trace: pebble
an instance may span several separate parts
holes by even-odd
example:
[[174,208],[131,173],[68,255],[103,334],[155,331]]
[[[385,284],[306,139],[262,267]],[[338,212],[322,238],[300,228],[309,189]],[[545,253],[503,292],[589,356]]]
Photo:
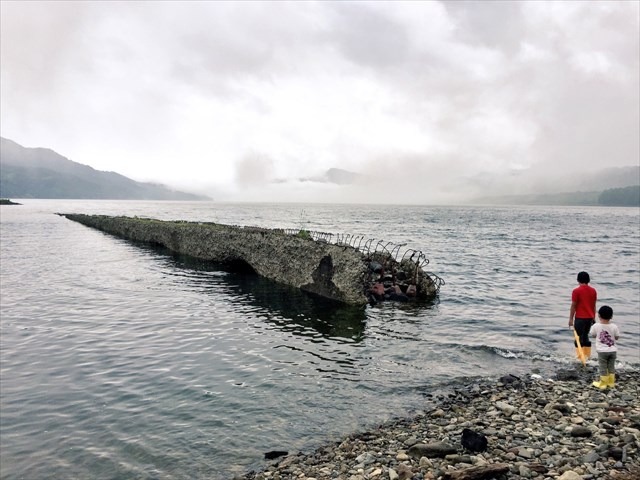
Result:
[[[236,480],[445,480],[504,463],[510,468],[500,478],[506,480],[529,478],[540,480],[632,480],[640,477],[640,371],[618,371],[615,389],[600,391],[590,386],[596,372],[577,368],[574,372],[565,370],[551,380],[536,374],[526,377],[505,376],[498,380],[484,380],[452,388],[448,394],[427,400],[422,408],[424,413],[411,418],[394,420],[365,432],[351,434],[338,442],[307,453],[293,453],[266,463],[262,470],[235,477]],[[486,452],[466,451],[461,442],[462,431],[466,429],[485,435],[488,443]]]

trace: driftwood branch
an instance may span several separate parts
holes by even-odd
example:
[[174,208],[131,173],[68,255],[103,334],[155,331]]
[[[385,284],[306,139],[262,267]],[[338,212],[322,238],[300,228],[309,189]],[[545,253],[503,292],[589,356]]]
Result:
[[443,480],[481,480],[488,479],[509,472],[509,464],[498,463],[500,464],[492,464],[467,468],[463,470],[446,472],[443,476]]

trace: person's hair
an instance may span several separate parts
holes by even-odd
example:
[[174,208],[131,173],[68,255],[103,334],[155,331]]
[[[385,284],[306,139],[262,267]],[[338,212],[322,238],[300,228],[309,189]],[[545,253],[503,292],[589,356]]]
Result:
[[579,283],[588,284],[590,281],[590,277],[588,273],[583,271],[580,271],[577,276],[577,280]]
[[599,316],[603,319],[606,320],[610,320],[613,316],[613,311],[611,307],[604,305],[603,307],[602,305],[598,311]]

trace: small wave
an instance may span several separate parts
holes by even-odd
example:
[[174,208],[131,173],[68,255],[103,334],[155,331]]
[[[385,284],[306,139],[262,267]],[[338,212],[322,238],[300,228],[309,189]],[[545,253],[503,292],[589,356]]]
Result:
[[486,347],[490,352],[495,354],[503,358],[510,359],[527,359],[539,361],[556,361],[557,359],[552,356],[548,354],[543,354],[535,352],[511,349],[502,348],[498,347]]
[[[558,364],[577,363],[572,351],[569,355],[559,352],[545,354],[526,351],[519,351],[511,349],[506,349],[498,347],[481,347],[481,350],[487,350],[501,357],[509,359],[532,359],[530,360],[549,362]],[[640,362],[616,360],[616,368],[619,370],[635,370],[640,366]],[[598,357],[592,357],[587,360],[587,367],[597,368],[598,364]]]
[[604,240],[599,239],[579,238],[559,237],[560,242],[561,241],[565,241],[569,243],[604,243]]
[[483,346],[472,346],[467,348],[473,348],[473,350],[486,352],[507,359],[527,359],[535,361],[552,362],[557,362],[561,359],[556,355],[545,353],[534,352],[526,350],[520,350],[516,349],[482,345]]
[[555,362],[561,361],[559,356],[548,353],[542,353],[513,348],[506,348],[488,345],[474,345],[443,342],[439,344],[442,347],[453,349],[462,349],[469,352],[475,356],[479,353],[494,355],[507,359],[527,359],[536,361]]

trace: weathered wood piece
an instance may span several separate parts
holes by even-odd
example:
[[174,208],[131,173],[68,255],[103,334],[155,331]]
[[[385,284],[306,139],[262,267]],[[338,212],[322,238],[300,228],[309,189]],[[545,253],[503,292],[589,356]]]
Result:
[[407,454],[415,458],[427,457],[428,458],[443,458],[448,455],[457,453],[457,448],[448,444],[440,442],[426,444],[419,443],[412,446],[407,450]]
[[509,472],[509,464],[499,463],[497,464],[493,464],[471,467],[462,470],[454,471],[448,471],[443,474],[443,480],[481,480],[490,479],[502,474]]

